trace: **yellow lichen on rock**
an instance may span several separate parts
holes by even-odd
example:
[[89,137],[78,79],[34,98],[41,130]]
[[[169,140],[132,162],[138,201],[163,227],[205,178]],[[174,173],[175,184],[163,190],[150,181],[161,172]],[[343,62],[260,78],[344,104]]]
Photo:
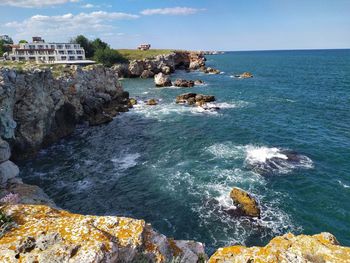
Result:
[[253,217],[260,217],[260,209],[257,201],[247,192],[237,187],[234,187],[231,192],[230,196],[234,203],[239,206],[239,209],[242,210],[243,214]]
[[[169,243],[166,237],[158,233],[142,220],[123,217],[105,216],[87,216],[76,214],[42,205],[9,205],[1,209],[7,214],[11,216],[18,225],[6,233],[0,240],[0,262],[41,262],[45,263],[56,262],[84,263],[101,262],[168,262],[174,258],[173,244]],[[194,251],[188,248],[176,252],[181,256],[188,254],[192,255],[192,262],[196,262],[197,254],[204,253],[204,248],[200,247],[199,251]]]
[[329,233],[323,233],[311,236],[305,235],[294,236],[294,235],[290,233],[273,239],[264,247],[253,247],[249,248],[242,246],[235,246],[218,249],[209,260],[209,263],[222,263],[226,262],[235,263],[247,262],[262,263],[288,263],[292,262],[299,263],[318,262],[341,263],[350,262],[350,248],[341,246],[333,235]]

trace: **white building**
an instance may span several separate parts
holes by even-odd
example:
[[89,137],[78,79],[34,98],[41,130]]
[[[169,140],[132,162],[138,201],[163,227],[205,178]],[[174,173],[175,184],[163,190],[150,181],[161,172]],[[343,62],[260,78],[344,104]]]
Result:
[[86,60],[85,56],[85,52],[83,48],[79,44],[65,43],[47,43],[40,37],[33,37],[33,43],[21,43],[18,45],[12,45],[12,52],[8,54],[8,58],[13,61],[31,61],[40,63],[67,64],[79,64],[94,63],[94,61]]

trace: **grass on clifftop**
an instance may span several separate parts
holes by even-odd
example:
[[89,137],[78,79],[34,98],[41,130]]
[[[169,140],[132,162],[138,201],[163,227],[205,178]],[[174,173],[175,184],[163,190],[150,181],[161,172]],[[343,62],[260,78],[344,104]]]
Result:
[[118,53],[119,53],[125,58],[129,60],[136,60],[149,59],[153,58],[158,55],[166,55],[171,53],[175,51],[174,50],[168,49],[152,49],[144,51],[143,50],[129,49],[117,49]]

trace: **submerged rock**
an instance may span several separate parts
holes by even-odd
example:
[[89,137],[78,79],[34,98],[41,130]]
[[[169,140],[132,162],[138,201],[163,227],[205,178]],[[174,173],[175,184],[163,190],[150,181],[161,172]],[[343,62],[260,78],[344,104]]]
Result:
[[269,242],[265,247],[252,247],[248,248],[240,245],[230,247],[220,248],[210,257],[208,263],[224,263],[228,262],[232,263],[253,262],[268,262],[291,263],[326,262],[331,263],[350,262],[350,248],[341,246],[334,236],[329,233],[321,233],[313,236],[303,235],[296,236],[290,233],[289,233],[282,236],[276,237]]
[[15,220],[17,227],[10,230],[0,239],[0,262],[6,263],[19,262],[43,262],[47,263],[60,262],[80,263],[119,262],[182,262],[195,263],[206,259],[203,243],[191,241],[179,241],[167,238],[153,230],[151,226],[143,221],[124,217],[104,216],[87,216],[75,214],[41,205],[9,205],[3,208],[4,212]]
[[149,99],[146,103],[147,105],[154,106],[158,104],[157,100],[155,99]]
[[181,87],[193,87],[195,84],[195,82],[191,80],[178,79],[174,82],[174,86]]
[[171,86],[172,84],[169,76],[164,74],[165,73],[159,73],[155,75],[154,78],[155,85],[158,87],[162,87]]
[[252,195],[245,191],[237,187],[234,187],[231,192],[230,196],[234,204],[237,205],[238,214],[241,214],[245,216],[254,217],[260,217],[260,209],[259,205],[257,201]]
[[234,76],[237,78],[244,78],[242,79],[248,78],[252,78],[253,77],[252,73],[248,72],[244,72],[244,73],[237,75]]

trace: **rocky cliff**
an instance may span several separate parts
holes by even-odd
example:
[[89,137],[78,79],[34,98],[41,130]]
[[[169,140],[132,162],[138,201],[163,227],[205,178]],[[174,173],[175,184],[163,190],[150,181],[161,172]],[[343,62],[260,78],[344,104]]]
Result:
[[189,241],[181,241],[170,239],[154,231],[151,226],[143,221],[124,217],[104,216],[86,216],[75,214],[41,205],[8,205],[3,209],[6,214],[12,217],[17,226],[6,233],[0,240],[0,262],[8,263],[17,262],[41,262],[45,263],[62,262],[78,263],[121,262],[186,262],[190,263],[205,262],[206,258],[203,245],[197,242]]
[[319,263],[323,262],[334,263],[341,263],[350,262],[350,248],[340,246],[339,243],[333,235],[329,233],[321,233],[313,236],[303,235],[295,236],[290,233],[282,236],[276,237],[270,241],[271,242],[264,247],[252,247],[248,248],[243,246],[235,246],[218,249],[216,253],[210,258],[209,263],[220,263],[229,262],[233,263],[250,262],[273,263]]
[[73,132],[77,123],[85,120],[91,125],[99,124],[110,121],[120,111],[127,111],[128,93],[124,92],[118,81],[118,76],[116,72],[99,65],[82,68],[75,66],[70,67],[40,68],[36,66],[23,69],[19,67],[7,68],[0,68],[0,137],[4,138],[11,143],[13,151],[13,158],[32,157],[38,149]]
[[121,77],[137,77],[148,78],[152,77],[156,74],[160,73],[169,74],[173,72],[177,69],[190,70],[195,70],[205,66],[205,55],[201,52],[177,51],[166,55],[159,55],[152,59],[133,60],[128,63],[124,64],[119,64],[112,67],[113,70]]

